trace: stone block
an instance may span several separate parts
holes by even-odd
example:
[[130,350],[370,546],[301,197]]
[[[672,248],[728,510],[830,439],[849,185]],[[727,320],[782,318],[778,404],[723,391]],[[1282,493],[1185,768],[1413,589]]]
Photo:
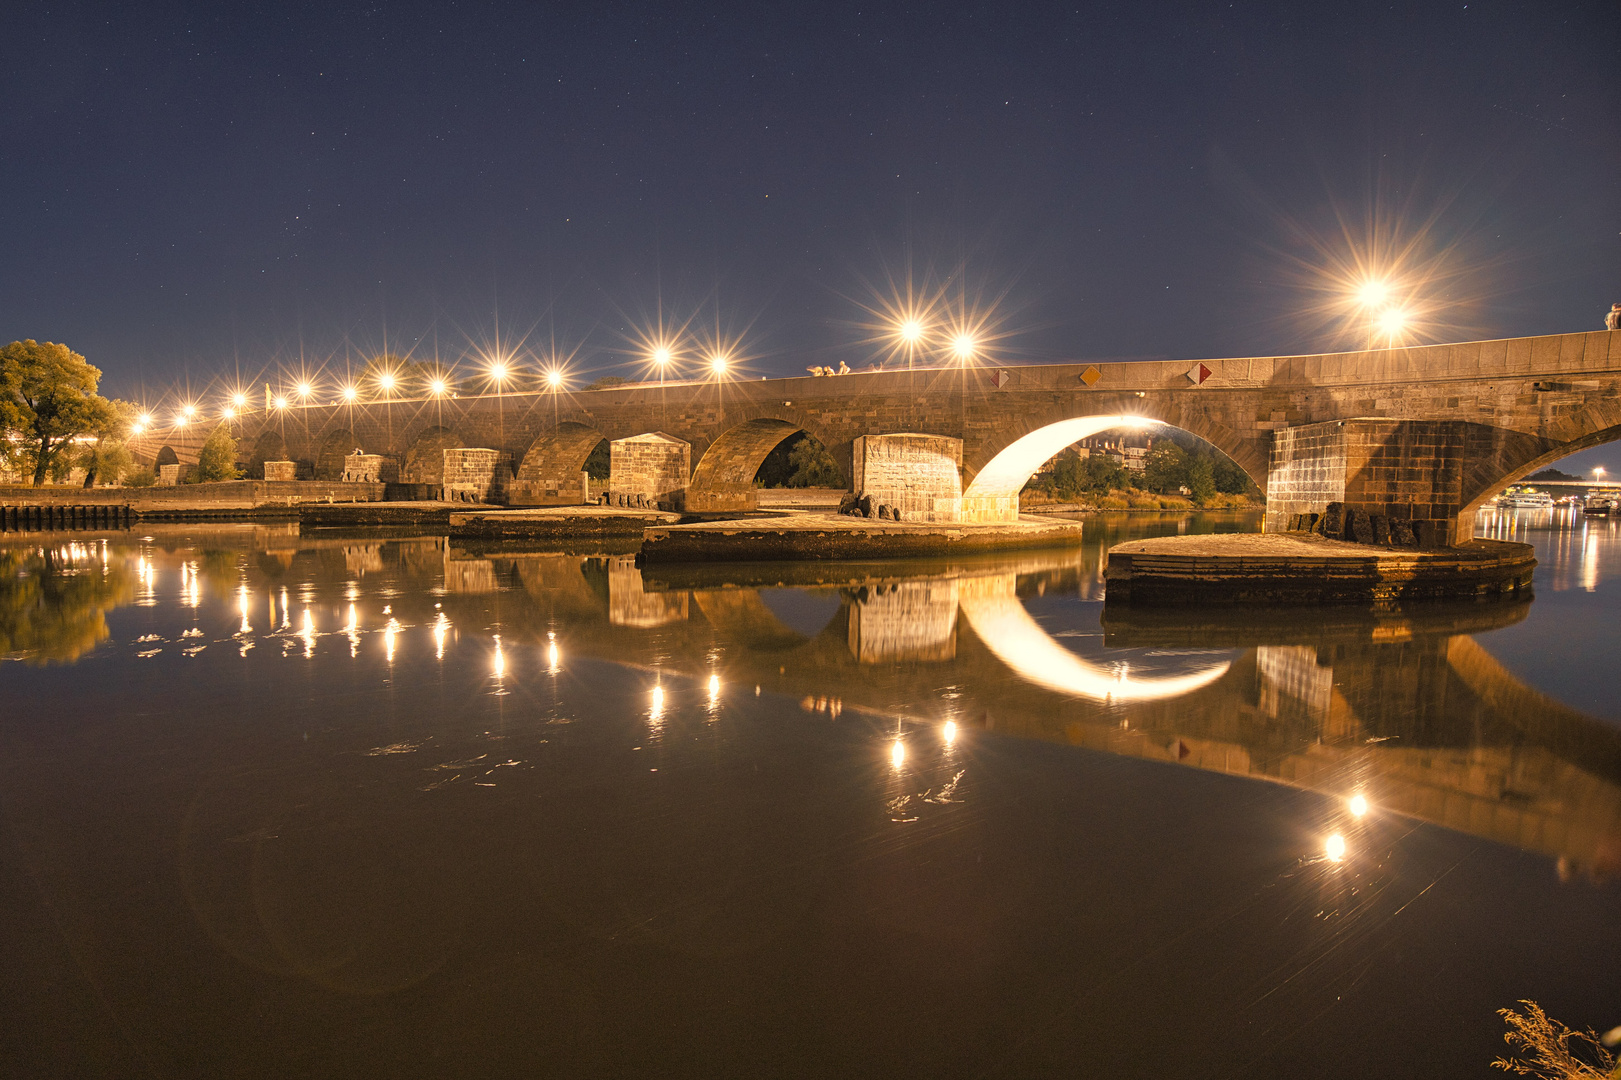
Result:
[[1401,518],[1397,518],[1390,521],[1391,541],[1396,546],[1412,546],[1418,543],[1411,521]]
[[273,461],[266,460],[264,464],[264,479],[268,482],[282,482],[296,480],[297,463],[289,460]]
[[1370,515],[1373,535],[1372,542],[1377,545],[1388,546],[1391,542],[1391,522],[1389,516],[1382,514]]
[[1327,505],[1326,510],[1322,518],[1322,532],[1325,536],[1337,539],[1343,537],[1345,529],[1345,508],[1343,503],[1337,502],[1332,502]]
[[[642,496],[655,502],[662,501],[679,508],[685,508],[691,470],[691,444],[659,432],[611,441],[609,490],[617,496]],[[714,507],[694,507],[694,509],[710,509]]]
[[872,517],[878,503],[904,511],[909,520],[952,522],[964,519],[961,476],[962,440],[942,436],[904,433],[857,437],[853,442],[853,489],[874,504],[866,509],[866,516]]
[[1374,530],[1371,515],[1360,509],[1353,509],[1350,513],[1350,519],[1347,538],[1363,544],[1372,544],[1374,540]]
[[506,488],[511,478],[503,454],[496,449],[457,447],[442,450],[442,498],[446,501],[480,503],[500,503],[505,501]]

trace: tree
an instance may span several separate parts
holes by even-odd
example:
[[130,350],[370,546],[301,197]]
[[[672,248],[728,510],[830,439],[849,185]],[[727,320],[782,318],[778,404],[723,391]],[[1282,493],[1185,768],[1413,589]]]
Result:
[[1523,1014],[1511,1008],[1497,1010],[1509,1028],[1504,1036],[1505,1042],[1516,1049],[1513,1057],[1495,1059],[1491,1065],[1507,1072],[1553,1080],[1605,1080],[1621,1074],[1617,1058],[1606,1049],[1602,1037],[1593,1030],[1578,1031],[1548,1016],[1541,1006],[1534,1001],[1522,999],[1520,1003],[1526,1010]]
[[1213,469],[1213,479],[1217,491],[1228,494],[1247,494],[1251,487],[1251,481],[1247,473],[1230,458],[1223,454],[1218,453],[1214,458]]
[[787,480],[786,486],[793,488],[827,487],[842,488],[846,485],[843,473],[831,455],[820,441],[802,432],[801,437],[789,452],[789,461],[792,471]]
[[1187,471],[1187,486],[1193,498],[1201,502],[1209,499],[1215,495],[1217,490],[1214,479],[1214,461],[1208,454],[1198,453],[1190,456]]
[[196,482],[205,482],[234,480],[239,478],[235,463],[236,441],[225,424],[220,424],[211,433],[201,449],[196,474]]
[[1189,486],[1189,475],[1190,457],[1187,451],[1169,439],[1157,441],[1146,457],[1143,473],[1144,485],[1148,490],[1159,493],[1174,493],[1184,486]]
[[76,463],[85,470],[84,487],[90,488],[99,483],[115,485],[134,467],[133,457],[126,445],[127,437],[137,420],[140,410],[134,403],[115,399],[109,401],[111,420],[95,433],[95,441],[85,446]]
[[33,485],[41,485],[52,469],[60,466],[63,454],[77,437],[95,432],[114,422],[112,405],[96,393],[101,372],[64,345],[31,340],[15,341],[0,350],[0,429],[20,435],[25,453],[33,465]]

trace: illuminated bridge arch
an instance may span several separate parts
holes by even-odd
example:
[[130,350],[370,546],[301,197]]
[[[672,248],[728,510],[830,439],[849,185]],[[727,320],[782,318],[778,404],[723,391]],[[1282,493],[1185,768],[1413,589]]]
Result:
[[963,491],[963,515],[966,520],[992,521],[1017,520],[1019,492],[1041,466],[1072,444],[1106,431],[1125,428],[1143,429],[1158,424],[1181,428],[1210,442],[1229,456],[1263,489],[1266,481],[1266,461],[1263,453],[1246,445],[1233,445],[1223,432],[1198,430],[1208,424],[1184,423],[1143,414],[1116,414],[1073,417],[1029,425],[1024,434],[1017,434],[989,449],[990,456]]
[[[688,509],[750,509],[754,504],[754,479],[765,459],[782,442],[801,431],[827,445],[803,418],[785,419],[779,416],[762,415],[738,423],[720,434],[704,451],[693,474],[687,497]],[[848,447],[844,447],[843,473],[848,477]]]
[[287,460],[288,452],[285,441],[279,433],[274,431],[263,431],[256,440],[248,456],[248,478],[253,479],[264,479],[264,462]]
[[1549,439],[1514,432],[1481,427],[1478,437],[1489,440],[1490,452],[1469,454],[1462,484],[1462,505],[1456,535],[1461,539],[1473,535],[1474,517],[1484,502],[1507,486],[1568,456],[1593,447],[1621,439],[1621,408],[1589,408],[1573,417]]
[[596,428],[583,422],[565,421],[554,430],[541,435],[531,445],[521,460],[510,496],[513,505],[554,505],[577,504],[583,501],[588,492],[581,489],[581,475],[591,454],[607,437]]

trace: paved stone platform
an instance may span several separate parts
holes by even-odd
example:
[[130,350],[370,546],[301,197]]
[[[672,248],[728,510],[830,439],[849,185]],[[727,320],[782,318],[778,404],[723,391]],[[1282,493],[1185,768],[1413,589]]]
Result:
[[604,506],[570,506],[530,509],[463,511],[449,513],[447,525],[451,539],[510,540],[571,540],[622,537],[640,538],[650,527],[676,524],[682,516],[672,512]]
[[361,503],[308,504],[297,507],[297,515],[304,528],[346,528],[380,526],[442,527],[447,524],[453,505],[442,501],[400,501]]
[[755,562],[790,560],[852,560],[935,557],[980,552],[1079,544],[1082,532],[1080,523],[1031,516],[1015,523],[985,524],[949,524],[893,522],[827,514],[793,513],[774,518],[719,521],[648,528],[642,550],[642,559],[647,564],[722,561]]
[[1387,603],[1437,599],[1488,598],[1522,594],[1528,596],[1536,562],[1531,545],[1479,539],[1459,546],[1427,550],[1378,548],[1306,534],[1285,534],[1231,534],[1164,537],[1127,542],[1110,549],[1105,573],[1106,603],[1150,606]]

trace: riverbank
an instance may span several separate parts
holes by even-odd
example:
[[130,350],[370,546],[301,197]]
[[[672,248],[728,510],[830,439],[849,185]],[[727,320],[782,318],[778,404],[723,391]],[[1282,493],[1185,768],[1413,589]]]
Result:
[[1422,550],[1377,548],[1308,534],[1234,534],[1164,537],[1129,542],[1110,548],[1105,573],[1105,601],[1114,605],[1222,605],[1396,603],[1412,600],[1473,599],[1528,594],[1536,561],[1531,545],[1478,539],[1456,547]]

